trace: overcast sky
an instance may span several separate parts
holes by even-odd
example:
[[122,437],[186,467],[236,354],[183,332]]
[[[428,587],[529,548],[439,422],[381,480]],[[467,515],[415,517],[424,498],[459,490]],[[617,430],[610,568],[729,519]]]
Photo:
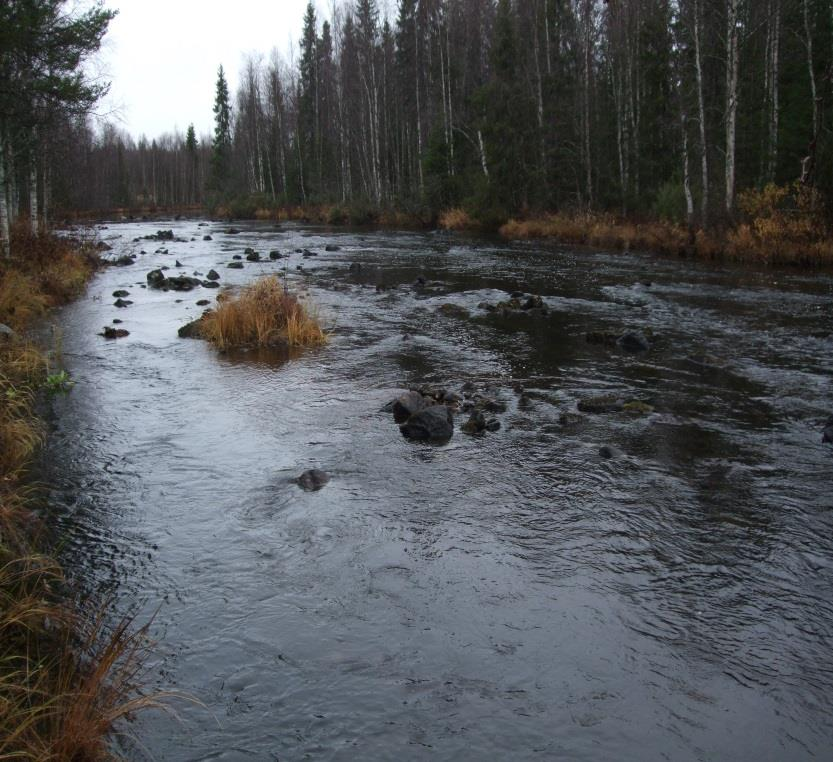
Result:
[[[218,65],[224,65],[232,94],[236,91],[239,72],[246,53],[262,54],[266,60],[275,47],[288,59],[291,52],[291,42],[299,39],[307,0],[235,0],[223,3],[201,0],[107,0],[106,7],[120,11],[110,27],[101,56],[102,73],[112,82],[110,96],[97,110],[137,138],[142,134],[152,137],[177,129],[184,134],[189,123],[194,123],[198,136],[210,133],[213,125],[212,109]],[[322,11],[331,3],[319,1],[316,6]]]

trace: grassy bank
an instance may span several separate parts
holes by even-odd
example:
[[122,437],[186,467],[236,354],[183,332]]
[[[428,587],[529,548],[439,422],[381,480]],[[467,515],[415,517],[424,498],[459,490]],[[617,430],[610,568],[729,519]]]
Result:
[[[708,230],[692,229],[682,224],[660,220],[635,221],[607,213],[554,213],[525,218],[512,218],[500,228],[500,235],[511,240],[548,238],[565,243],[624,250],[642,250],[671,255],[694,257],[710,261],[729,261],[746,263],[819,267],[833,265],[833,240],[820,212],[821,205],[813,190],[796,185],[788,186],[770,185],[761,190],[746,191],[739,197],[737,219],[734,224]],[[439,225],[448,230],[477,230],[478,222],[462,209],[450,209],[440,214]]]
[[136,676],[145,633],[125,625],[109,632],[101,616],[78,610],[58,563],[48,555],[49,532],[33,510],[37,497],[26,484],[26,469],[44,438],[44,428],[34,412],[38,395],[59,391],[68,384],[53,355],[26,337],[35,322],[52,308],[79,296],[98,264],[93,248],[47,236],[32,238],[20,233],[13,242],[15,258],[0,262],[0,322],[14,331],[0,333],[0,759],[80,761],[108,759],[107,735],[116,719],[148,702],[144,699],[128,700],[130,686]]

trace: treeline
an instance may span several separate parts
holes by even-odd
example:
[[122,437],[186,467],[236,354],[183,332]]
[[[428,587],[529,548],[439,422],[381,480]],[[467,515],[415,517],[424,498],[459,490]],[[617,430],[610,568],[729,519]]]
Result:
[[[239,90],[232,98],[221,69],[215,98],[216,133],[191,154],[182,141],[134,144],[107,136],[89,142],[88,165],[98,167],[88,202],[100,207],[197,201],[242,212],[283,204],[400,209],[429,217],[448,207],[462,207],[481,222],[500,222],[510,215],[549,210],[613,210],[627,216],[663,217],[706,227],[733,220],[741,190],[795,182],[818,189],[828,209],[833,205],[833,145],[830,128],[833,58],[833,0],[399,0],[395,19],[382,18],[376,0],[337,3],[322,20],[311,2],[303,21],[297,66],[277,59],[248,61]],[[73,204],[82,206],[85,173],[72,173],[79,183]],[[156,155],[157,179],[149,182],[148,163]]]

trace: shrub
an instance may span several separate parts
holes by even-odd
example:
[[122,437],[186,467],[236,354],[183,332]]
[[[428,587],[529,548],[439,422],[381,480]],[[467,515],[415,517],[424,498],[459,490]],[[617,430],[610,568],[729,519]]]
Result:
[[200,334],[222,350],[237,347],[263,347],[284,345],[292,347],[321,345],[327,342],[327,336],[315,314],[310,312],[296,297],[288,292],[276,276],[267,276],[244,288],[236,297],[223,299],[215,310],[205,314],[200,323]]

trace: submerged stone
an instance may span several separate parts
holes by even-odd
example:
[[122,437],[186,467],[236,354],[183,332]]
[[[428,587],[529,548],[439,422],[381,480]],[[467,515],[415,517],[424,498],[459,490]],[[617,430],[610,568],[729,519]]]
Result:
[[329,475],[324,471],[317,469],[312,469],[303,473],[297,480],[298,485],[305,491],[312,492],[322,489],[330,480]]
[[433,406],[425,409],[411,416],[400,428],[402,435],[409,439],[428,441],[446,441],[453,436],[453,416],[449,408],[445,406]]

